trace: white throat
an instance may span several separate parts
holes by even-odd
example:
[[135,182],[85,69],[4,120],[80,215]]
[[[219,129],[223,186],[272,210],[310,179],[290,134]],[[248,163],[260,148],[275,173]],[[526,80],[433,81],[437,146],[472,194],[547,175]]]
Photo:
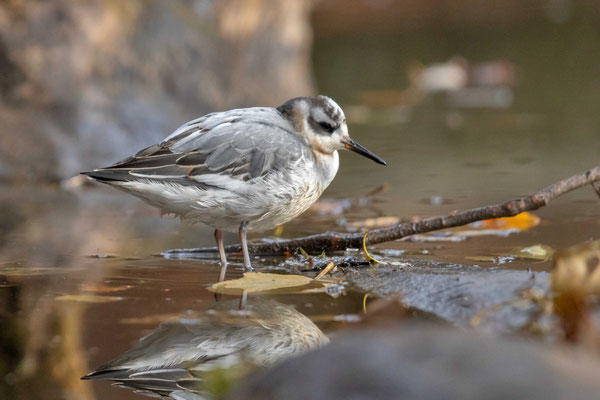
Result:
[[323,190],[330,184],[336,175],[339,167],[339,158],[338,151],[333,151],[330,155],[320,154],[316,156],[317,168],[317,172],[319,179],[321,185]]

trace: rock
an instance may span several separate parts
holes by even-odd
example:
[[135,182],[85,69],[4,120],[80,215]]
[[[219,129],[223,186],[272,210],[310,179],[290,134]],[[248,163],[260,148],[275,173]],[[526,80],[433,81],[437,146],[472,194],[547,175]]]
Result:
[[68,178],[83,170],[108,165],[160,140],[184,122],[214,110],[251,105],[277,105],[291,97],[308,94],[313,90],[309,72],[310,28],[308,17],[313,4],[302,0],[268,1],[152,1],[134,0],[110,2],[95,0],[78,1],[58,0],[54,1],[3,2],[0,6],[0,118],[3,122],[3,132],[0,136],[0,163],[11,167],[0,172],[16,177],[52,180]]
[[[409,307],[432,313],[446,320],[462,326],[470,325],[473,317],[487,309],[518,298],[524,290],[533,288],[539,292],[546,293],[549,287],[548,274],[544,272],[531,273],[526,271],[483,268],[454,264],[448,264],[432,261],[410,260],[410,266],[402,268],[397,266],[379,264],[368,269],[357,270],[357,274],[349,274],[348,278],[352,284],[361,290],[380,296],[400,295],[404,304]],[[495,333],[512,332],[522,327],[529,319],[533,307],[509,305],[490,312],[482,321],[482,327]]]
[[597,398],[600,387],[597,378],[600,373],[600,363],[597,358],[567,349],[557,349],[528,342],[487,337],[472,331],[446,329],[419,324],[374,331],[358,331],[338,338],[325,348],[292,358],[256,375],[241,385],[229,395],[229,400],[246,399],[331,399],[473,399],[502,400],[514,398],[537,400]]

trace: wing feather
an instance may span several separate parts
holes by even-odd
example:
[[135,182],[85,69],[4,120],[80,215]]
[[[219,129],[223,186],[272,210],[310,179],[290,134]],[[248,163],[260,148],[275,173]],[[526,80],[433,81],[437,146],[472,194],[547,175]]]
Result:
[[216,175],[243,181],[264,177],[272,171],[287,168],[302,157],[312,157],[310,150],[304,141],[294,132],[290,123],[274,108],[249,108],[210,114],[182,125],[162,142],[143,149],[134,155],[111,166],[93,171],[86,174],[104,182],[146,179],[161,181],[175,181],[179,183],[186,179],[191,184],[202,183],[205,174],[211,186],[218,186]]

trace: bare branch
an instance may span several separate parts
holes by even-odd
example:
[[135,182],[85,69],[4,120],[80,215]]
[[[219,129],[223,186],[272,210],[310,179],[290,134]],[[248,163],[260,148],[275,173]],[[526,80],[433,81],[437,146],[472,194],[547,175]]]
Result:
[[[486,219],[514,216],[522,212],[535,210],[546,205],[556,198],[566,193],[590,184],[600,196],[600,189],[593,184],[600,180],[600,167],[595,167],[589,170],[562,180],[529,195],[500,204],[481,207],[459,212],[454,212],[447,216],[427,218],[415,223],[402,223],[392,227],[377,229],[370,232],[367,238],[367,245],[371,245],[400,239],[407,236],[460,226]],[[300,238],[283,240],[264,239],[260,241],[248,243],[249,251],[254,254],[267,255],[275,255],[294,254],[300,246],[309,253],[319,253],[323,251],[341,251],[347,248],[360,248],[362,244],[362,233],[347,233],[328,232]],[[178,249],[167,251],[166,254],[173,255],[184,253],[193,254],[217,252],[216,247],[193,249]],[[240,245],[231,245],[226,247],[227,252],[241,252]]]

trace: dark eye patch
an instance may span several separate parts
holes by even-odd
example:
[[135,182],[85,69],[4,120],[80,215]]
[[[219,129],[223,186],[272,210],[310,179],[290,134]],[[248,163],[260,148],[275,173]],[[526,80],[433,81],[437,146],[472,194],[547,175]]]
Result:
[[321,128],[330,133],[332,133],[334,132],[336,128],[332,125],[329,123],[325,121],[323,121],[318,123]]

